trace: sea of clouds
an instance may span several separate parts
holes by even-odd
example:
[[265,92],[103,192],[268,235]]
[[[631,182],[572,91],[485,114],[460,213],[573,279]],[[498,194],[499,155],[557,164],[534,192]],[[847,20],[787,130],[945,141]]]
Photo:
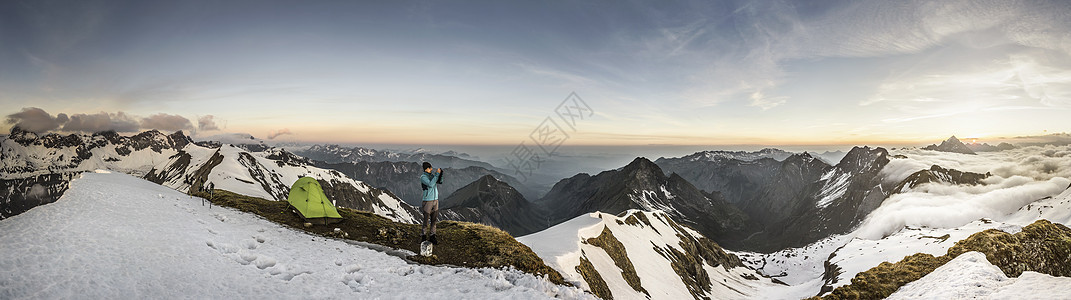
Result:
[[931,183],[921,185],[909,191],[893,195],[886,199],[881,206],[869,215],[855,233],[858,238],[879,239],[907,226],[918,227],[947,228],[958,227],[982,218],[999,219],[1016,211],[1025,205],[1046,197],[1058,195],[1071,186],[1071,146],[1033,146],[998,152],[986,152],[973,155],[914,149],[902,149],[890,151],[894,155],[904,155],[907,159],[893,159],[881,172],[889,182],[899,182],[915,172],[929,168],[933,165],[970,172],[993,174],[980,185],[956,185],[945,183]]

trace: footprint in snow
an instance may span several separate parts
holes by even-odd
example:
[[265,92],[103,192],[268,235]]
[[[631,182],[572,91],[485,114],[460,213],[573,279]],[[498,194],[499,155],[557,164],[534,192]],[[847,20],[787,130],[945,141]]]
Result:
[[368,285],[372,283],[373,279],[363,274],[346,274],[342,276],[342,283],[348,286],[355,292],[363,292],[368,290],[367,284]]
[[363,268],[359,265],[355,264],[352,264],[345,267],[345,272],[350,274],[355,273],[361,270]]
[[[266,256],[260,255],[254,262],[254,263],[258,269],[264,269],[272,267],[276,265],[277,261],[273,258]],[[270,270],[269,273],[270,275]]]
[[303,272],[292,273],[288,273],[284,274],[279,278],[285,281],[291,281],[294,277],[305,274],[312,274],[312,272],[310,271],[301,271]]
[[258,259],[258,255],[245,249],[241,249],[237,251],[236,256],[232,256],[237,263],[244,265],[248,265],[252,263]]
[[256,240],[250,239],[246,239],[241,241],[243,247],[250,250],[255,250],[259,246]]

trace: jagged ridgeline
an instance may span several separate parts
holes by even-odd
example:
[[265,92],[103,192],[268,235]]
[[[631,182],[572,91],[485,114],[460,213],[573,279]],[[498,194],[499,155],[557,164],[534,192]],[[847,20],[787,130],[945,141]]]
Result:
[[643,298],[662,299],[737,299],[757,297],[759,289],[782,284],[778,281],[765,277],[743,265],[738,257],[725,251],[716,243],[694,230],[676,222],[666,213],[629,210],[617,216],[599,212],[583,215],[540,232],[517,239],[532,248],[547,264],[560,272],[566,279],[604,299],[639,299]]
[[730,248],[767,252],[809,244],[832,234],[845,233],[858,224],[871,211],[878,207],[897,183],[888,181],[881,177],[880,171],[891,159],[884,148],[853,147],[836,165],[830,165],[808,153],[792,154],[779,161],[775,155],[729,155],[725,153],[708,151],[678,158],[660,158],[655,162],[667,174],[675,174],[692,184],[706,195],[716,195],[719,201],[710,201],[727,211],[740,211],[751,226],[737,226],[735,232],[712,232],[703,226],[696,226],[700,231]]
[[122,136],[112,131],[86,135],[39,134],[16,127],[11,128],[11,134],[0,142],[0,191],[3,195],[3,200],[0,204],[0,219],[21,213],[39,205],[54,202],[67,190],[69,181],[82,172],[107,167],[141,176],[147,174],[155,162],[166,161],[166,155],[193,143],[180,131],[168,136],[156,130],[143,132],[133,136]]
[[595,211],[617,214],[633,209],[647,211],[661,211],[678,221],[698,229],[704,235],[715,239],[732,238],[749,226],[748,217],[716,195],[704,193],[680,176],[674,174],[666,175],[659,166],[647,159],[641,157],[620,169],[601,172],[595,176],[580,174],[557,183],[539,203],[548,207],[550,224],[556,224]]
[[314,167],[307,160],[277,148],[257,148],[258,152],[249,152],[250,147],[215,143],[195,143],[181,131],[169,135],[153,130],[130,136],[123,136],[113,132],[105,132],[88,135],[35,134],[15,127],[10,136],[0,142],[0,170],[4,171],[0,183],[5,197],[0,206],[1,216],[6,218],[42,204],[53,202],[61,196],[71,178],[82,172],[105,169],[131,174],[183,192],[199,191],[210,184],[216,188],[229,190],[240,194],[274,200],[285,200],[291,184],[304,175],[318,179],[328,197],[338,206],[370,211],[396,221],[415,222],[418,214],[414,208],[402,202],[388,191],[374,188],[335,171]]

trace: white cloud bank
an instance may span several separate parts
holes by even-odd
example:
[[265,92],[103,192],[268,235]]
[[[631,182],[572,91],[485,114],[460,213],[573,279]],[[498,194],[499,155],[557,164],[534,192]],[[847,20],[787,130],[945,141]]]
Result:
[[982,218],[998,219],[1014,212],[1025,205],[1043,198],[1057,195],[1071,187],[1071,146],[1035,146],[1006,151],[969,155],[914,149],[895,150],[891,153],[906,155],[908,159],[894,159],[881,172],[891,181],[900,181],[916,171],[926,169],[935,164],[943,167],[979,173],[989,172],[993,175],[985,180],[983,185],[968,186],[935,183],[923,184],[907,192],[894,195],[885,200],[881,206],[869,215],[855,232],[856,237],[867,239],[879,239],[908,226],[916,227],[949,228],[958,227]]

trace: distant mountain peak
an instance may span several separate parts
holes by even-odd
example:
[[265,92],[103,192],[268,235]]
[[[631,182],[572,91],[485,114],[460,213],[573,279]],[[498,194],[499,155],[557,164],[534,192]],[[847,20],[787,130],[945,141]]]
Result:
[[958,153],[967,154],[977,154],[968,147],[968,146],[962,143],[957,137],[953,135],[939,145],[932,145],[922,148],[925,150],[930,150],[937,151]]
[[[851,165],[867,165],[871,162],[875,161],[880,158],[884,158],[885,163],[888,161],[888,151],[882,147],[871,148],[868,146],[861,146],[863,147],[856,146],[849,151],[837,166],[842,168]],[[884,163],[879,164],[883,167]]]
[[728,160],[753,161],[765,158],[775,159],[773,160],[781,161],[793,155],[794,153],[774,148],[765,148],[758,151],[749,152],[747,151],[735,151],[713,150],[701,151],[682,157],[694,161],[719,161]]
[[511,189],[514,188],[505,182],[500,180],[491,174],[488,174],[481,177],[474,182],[480,185],[486,186],[503,185],[510,186]]
[[644,157],[638,157],[634,159],[634,160],[624,167],[624,169],[655,169],[660,170],[657,164]]
[[490,175],[486,175],[455,191],[447,197],[440,200],[440,214],[442,219],[451,220],[477,222],[494,226],[504,230],[516,236],[526,235],[548,227],[542,211],[524,198],[513,186]]

